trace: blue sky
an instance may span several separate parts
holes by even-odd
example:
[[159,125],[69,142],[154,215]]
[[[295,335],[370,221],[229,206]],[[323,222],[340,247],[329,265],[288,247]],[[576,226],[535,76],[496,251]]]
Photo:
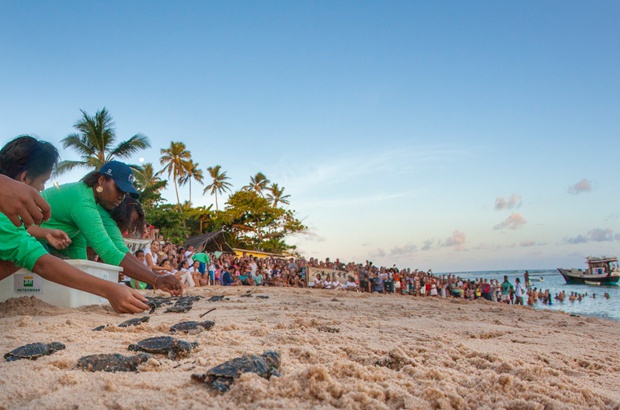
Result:
[[[220,164],[238,190],[259,170],[291,195],[291,207],[310,229],[309,234],[290,239],[304,256],[326,257],[443,271],[543,268],[582,266],[584,255],[616,254],[620,239],[617,157],[620,146],[620,49],[620,4],[616,1],[423,2],[411,1],[282,1],[172,2],[140,1],[0,1],[0,144],[27,132],[56,144],[72,131],[82,109],[91,115],[106,106],[115,120],[119,140],[140,132],[150,137],[153,147],[137,156],[158,165],[160,149],[182,140],[203,169]],[[193,199],[196,205],[210,205],[214,200],[194,184]],[[76,180],[84,173],[79,172],[59,177],[60,183]],[[62,159],[76,159],[74,152],[62,151]],[[168,190],[165,197],[174,202],[174,191]],[[182,199],[188,199],[188,188],[181,189]]]

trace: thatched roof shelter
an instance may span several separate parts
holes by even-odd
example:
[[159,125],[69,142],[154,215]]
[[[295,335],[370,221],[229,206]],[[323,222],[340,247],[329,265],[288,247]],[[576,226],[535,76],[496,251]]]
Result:
[[187,246],[192,245],[197,251],[204,252],[215,252],[217,251],[225,253],[234,253],[234,251],[226,241],[224,232],[220,230],[215,232],[194,236],[187,239],[186,244]]

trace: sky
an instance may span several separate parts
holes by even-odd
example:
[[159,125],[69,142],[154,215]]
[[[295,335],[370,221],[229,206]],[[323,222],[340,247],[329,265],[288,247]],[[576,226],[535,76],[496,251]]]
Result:
[[[140,157],[159,168],[160,149],[169,147],[171,141],[182,141],[207,177],[206,167],[220,165],[238,190],[260,171],[290,194],[290,207],[308,228],[308,232],[288,239],[304,257],[328,258],[444,272],[584,267],[584,256],[616,255],[620,240],[620,219],[617,160],[620,146],[620,2],[614,0],[580,1],[565,0],[504,2],[492,1],[136,1],[0,1],[0,145],[21,134],[32,134],[59,147],[62,159],[78,159],[76,152],[62,149],[61,140],[73,132],[82,110],[91,115],[105,107],[114,119],[118,142],[138,133],[148,136],[153,146],[127,161],[137,163]],[[215,199],[193,182],[193,205],[212,205]],[[86,173],[84,169],[55,178],[58,183],[74,182]],[[172,188],[163,193],[168,202],[177,202]],[[188,187],[180,189],[181,201],[189,199]]]

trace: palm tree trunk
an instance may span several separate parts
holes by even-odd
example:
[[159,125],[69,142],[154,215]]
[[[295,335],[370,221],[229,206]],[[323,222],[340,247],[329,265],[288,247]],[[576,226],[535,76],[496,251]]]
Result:
[[218,207],[217,192],[216,190],[215,194],[216,210],[217,211],[219,211]]
[[175,184],[175,191],[177,199],[178,207],[181,212],[183,212],[180,202],[179,196],[177,183],[176,179],[174,180]]

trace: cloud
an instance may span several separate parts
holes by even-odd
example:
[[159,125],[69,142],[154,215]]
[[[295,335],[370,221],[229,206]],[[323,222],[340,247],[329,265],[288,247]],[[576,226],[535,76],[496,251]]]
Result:
[[588,234],[591,240],[595,242],[602,242],[613,241],[614,238],[612,230],[608,228],[606,229],[604,229],[596,228],[588,232]]
[[564,242],[571,244],[575,244],[586,243],[588,242],[588,238],[583,235],[578,235],[578,236],[571,238],[564,238]]
[[401,247],[397,247],[393,248],[390,252],[390,255],[393,256],[410,255],[416,252],[417,252],[417,246],[412,244],[408,244]]
[[499,230],[507,228],[510,229],[515,230],[527,223],[521,214],[517,213],[513,213],[504,221],[494,226],[494,230]]
[[328,187],[337,187],[346,186],[356,181],[365,180],[381,174],[386,180],[397,175],[405,174],[409,175],[416,170],[447,163],[456,158],[462,157],[466,152],[444,145],[419,146],[406,148],[400,145],[396,147],[385,147],[379,150],[361,146],[356,150],[352,149],[345,152],[323,153],[317,157],[310,157],[303,160],[296,156],[294,159],[287,157],[281,158],[276,167],[276,176],[287,188],[287,192],[294,195],[322,192]]
[[510,198],[508,199],[498,196],[495,203],[495,209],[498,210],[511,209],[516,207],[519,208],[521,204],[521,196],[516,194],[512,194]]
[[430,250],[434,247],[435,243],[435,240],[430,239],[423,242],[425,243],[421,249],[422,251],[426,251]]
[[446,239],[444,244],[442,245],[445,247],[453,247],[457,250],[460,251],[465,250],[464,245],[466,241],[466,237],[465,233],[455,230],[452,235]]
[[569,238],[564,238],[565,243],[573,244],[577,244],[591,242],[611,242],[620,238],[618,234],[614,235],[612,229],[609,228],[605,229],[600,228],[596,228],[589,231],[584,235],[580,234],[575,237]]
[[386,252],[383,249],[379,248],[378,248],[376,252],[371,255],[374,257],[384,257],[386,256]]
[[400,193],[386,194],[378,193],[373,195],[352,197],[333,199],[321,199],[314,201],[309,201],[305,203],[305,208],[329,208],[346,207],[359,206],[365,204],[388,201],[409,196],[414,194],[414,192],[402,192]]
[[590,192],[591,190],[591,184],[588,180],[584,178],[584,179],[577,183],[569,187],[568,192],[575,195],[579,194],[583,192]]
[[305,240],[313,242],[325,242],[326,238],[323,236],[318,234],[318,233],[311,231],[313,230],[309,230],[297,234],[300,236],[303,236]]
[[528,247],[535,246],[536,244],[536,242],[532,240],[524,240],[526,241],[522,241],[520,244],[521,247]]

